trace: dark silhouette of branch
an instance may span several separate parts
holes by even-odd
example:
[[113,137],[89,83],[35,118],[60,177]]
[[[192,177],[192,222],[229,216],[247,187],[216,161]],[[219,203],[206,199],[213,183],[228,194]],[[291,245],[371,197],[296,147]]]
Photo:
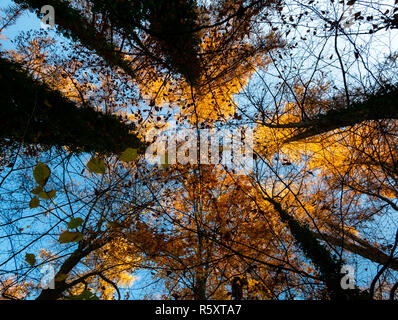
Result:
[[87,105],[80,107],[73,102],[65,98],[61,93],[50,88],[44,83],[34,78],[29,74],[18,64],[0,57],[0,84],[2,91],[0,98],[1,109],[0,114],[2,121],[0,129],[0,140],[11,140],[31,144],[38,144],[57,147],[68,146],[71,151],[82,152],[119,153],[128,147],[141,148],[142,144],[135,134],[131,133],[135,126],[123,122],[115,116],[96,111],[91,107]]

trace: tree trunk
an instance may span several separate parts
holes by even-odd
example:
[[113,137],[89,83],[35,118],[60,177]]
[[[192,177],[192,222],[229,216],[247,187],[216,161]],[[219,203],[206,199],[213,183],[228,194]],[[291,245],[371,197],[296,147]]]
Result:
[[135,134],[129,133],[135,126],[123,122],[113,115],[100,113],[88,106],[79,107],[61,95],[61,93],[53,90],[43,83],[33,78],[26,72],[22,70],[20,65],[9,61],[0,57],[0,85],[2,92],[0,99],[0,117],[2,121],[0,128],[0,140],[12,140],[28,144],[36,144],[61,147],[68,146],[71,151],[84,152],[117,153],[124,151],[127,147],[138,148],[144,148],[142,144]]

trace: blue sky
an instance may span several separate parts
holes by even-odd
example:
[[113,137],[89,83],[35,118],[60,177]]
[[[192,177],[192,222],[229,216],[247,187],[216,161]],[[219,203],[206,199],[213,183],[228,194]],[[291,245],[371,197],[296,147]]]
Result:
[[[40,21],[35,14],[31,13],[32,12],[25,11],[22,16],[18,19],[16,24],[12,25],[3,32],[4,37],[9,38],[5,40],[0,40],[0,42],[4,47],[6,49],[13,49],[12,41],[21,31],[38,30],[41,28]],[[0,9],[6,8],[13,3],[11,0],[3,0],[0,5]]]

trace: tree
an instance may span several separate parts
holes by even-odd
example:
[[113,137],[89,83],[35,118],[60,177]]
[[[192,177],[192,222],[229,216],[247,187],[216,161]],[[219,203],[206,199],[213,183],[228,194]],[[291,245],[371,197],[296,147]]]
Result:
[[[4,53],[1,62],[4,113],[8,120],[1,130],[3,141],[0,184],[3,260],[1,277],[3,298],[74,299],[121,299],[130,297],[124,285],[133,283],[137,270],[150,274],[156,292],[166,299],[395,299],[397,288],[397,253],[398,241],[395,214],[397,210],[396,54],[392,45],[381,46],[396,26],[396,6],[360,2],[234,1],[71,1],[50,0],[46,4],[54,5],[57,36],[52,38],[45,32],[19,34],[13,49]],[[165,149],[161,135],[170,128],[172,120],[178,129],[190,128],[190,135],[200,137],[201,130],[251,128],[255,131],[253,171],[243,171],[222,163],[172,163],[173,154]],[[17,0],[21,6],[6,15],[0,24],[7,26],[26,8],[39,14],[42,2],[33,0]],[[39,267],[50,263],[54,266],[56,290],[39,288]],[[344,290],[342,267],[347,264],[357,266],[361,279],[352,290]],[[142,154],[147,145],[163,162],[159,165]],[[185,150],[187,137],[177,137],[176,150]],[[223,154],[228,149],[223,136],[216,151]],[[28,95],[18,95],[21,86]],[[203,144],[200,138],[193,149]]]
[[[0,134],[3,144],[9,141],[16,141],[27,144],[38,144],[49,147],[56,147],[68,146],[69,150],[80,152],[119,153],[130,147],[142,149],[143,145],[133,133],[134,126],[123,122],[115,116],[95,111],[93,107],[87,105],[80,107],[73,102],[63,97],[61,93],[51,89],[45,84],[29,75],[19,64],[0,58],[0,79],[3,92],[0,100],[2,107],[0,116],[4,119]],[[62,113],[62,118],[58,117]]]

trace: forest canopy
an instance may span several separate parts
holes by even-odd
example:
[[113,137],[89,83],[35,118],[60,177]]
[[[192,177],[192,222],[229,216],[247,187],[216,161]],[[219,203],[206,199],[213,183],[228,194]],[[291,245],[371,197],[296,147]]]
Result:
[[398,299],[398,46],[398,1],[314,0],[6,0],[0,10],[0,300],[118,300],[141,299],[188,300],[392,300]]

